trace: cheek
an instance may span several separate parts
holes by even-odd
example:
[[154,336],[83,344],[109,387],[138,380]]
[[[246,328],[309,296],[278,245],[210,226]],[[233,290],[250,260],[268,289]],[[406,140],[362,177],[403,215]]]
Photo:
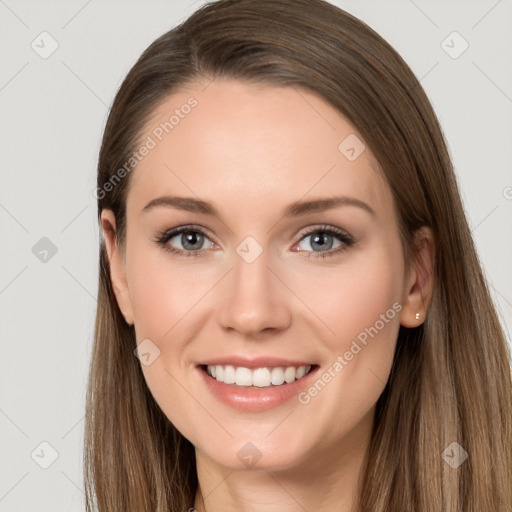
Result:
[[189,265],[184,272],[184,267],[172,263],[171,257],[162,249],[148,246],[141,242],[131,251],[127,269],[130,294],[138,340],[142,337],[153,337],[162,341],[166,339],[176,338],[176,334],[181,328],[180,322],[193,310],[194,306],[209,289],[211,280],[202,270],[203,266]]
[[399,325],[399,315],[396,309],[401,309],[399,302],[402,296],[403,278],[403,265],[402,256],[397,244],[376,244],[375,248],[364,250],[349,256],[337,265],[333,265],[327,270],[319,266],[308,271],[307,279],[301,278],[300,283],[295,289],[301,298],[315,314],[318,325],[323,324],[322,331],[326,333],[324,338],[332,350],[338,352],[360,334],[377,323],[377,328],[387,336],[388,325]]
[[149,349],[152,359],[149,365],[142,364],[141,368],[149,390],[161,409],[178,430],[189,433],[194,430],[194,416],[200,416],[202,410],[199,405],[194,409],[196,402],[190,398],[196,394],[185,382],[184,377],[186,369],[183,354],[189,341],[199,333],[202,322],[196,321],[198,308],[193,308],[211,287],[211,279],[190,267],[185,273],[177,264],[172,264],[170,258],[165,251],[146,246],[141,240],[138,246],[135,244],[128,258],[127,274],[134,317],[137,344],[150,339]]
[[325,351],[328,355],[318,381],[299,398],[301,403],[317,407],[323,411],[329,411],[329,421],[339,421],[340,428],[354,427],[372,408],[383,391],[391,370],[400,322],[401,299],[403,267],[401,253],[393,247],[383,247],[373,251],[369,251],[336,268],[323,283],[324,299],[322,306],[318,286],[308,288],[309,296],[304,299],[315,306],[311,307],[331,332],[323,337]]

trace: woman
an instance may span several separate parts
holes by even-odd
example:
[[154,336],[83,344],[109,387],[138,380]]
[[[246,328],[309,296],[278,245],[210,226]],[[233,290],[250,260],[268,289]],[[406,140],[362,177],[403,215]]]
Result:
[[382,38],[356,18],[321,0],[221,0],[205,6],[150,45],[130,71],[116,95],[105,130],[98,164],[98,215],[104,237],[100,249],[100,275],[94,349],[89,380],[85,450],[87,510],[182,511],[270,510],[371,511],[511,511],[511,375],[508,349],[475,252],[441,129],[424,91],[404,61]]

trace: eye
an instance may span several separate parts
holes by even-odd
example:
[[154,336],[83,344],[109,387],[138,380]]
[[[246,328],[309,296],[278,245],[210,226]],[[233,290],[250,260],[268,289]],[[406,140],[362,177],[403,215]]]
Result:
[[[202,230],[191,226],[182,226],[177,228],[157,234],[155,241],[169,252],[180,256],[191,257],[196,257],[204,254],[204,250],[214,244],[211,241]],[[208,242],[205,248],[205,242]]]
[[[300,252],[306,253],[308,257],[323,258],[335,256],[354,244],[353,238],[346,232],[338,228],[331,226],[321,226],[311,229],[303,234],[299,243],[294,246]],[[181,226],[170,230],[157,233],[154,241],[161,246],[167,251],[177,256],[192,257],[202,256],[206,254],[206,249],[210,248],[215,245],[201,228],[193,226]],[[309,243],[303,243],[309,239]],[[306,245],[301,248],[301,244]]]
[[[318,257],[322,258],[335,256],[354,244],[353,238],[347,233],[341,229],[330,226],[320,226],[312,229],[303,234],[300,242],[296,246],[299,252],[308,252],[308,257]],[[304,242],[306,242],[302,248],[299,246]],[[336,245],[336,238],[338,242]]]

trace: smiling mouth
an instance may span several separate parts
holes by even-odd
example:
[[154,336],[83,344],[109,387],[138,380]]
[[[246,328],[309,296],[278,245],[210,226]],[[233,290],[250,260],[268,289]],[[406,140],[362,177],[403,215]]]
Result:
[[263,388],[283,386],[301,379],[316,369],[318,365],[293,366],[269,367],[262,367],[252,369],[230,365],[201,365],[201,369],[209,375],[212,379],[225,384],[252,389],[259,389]]

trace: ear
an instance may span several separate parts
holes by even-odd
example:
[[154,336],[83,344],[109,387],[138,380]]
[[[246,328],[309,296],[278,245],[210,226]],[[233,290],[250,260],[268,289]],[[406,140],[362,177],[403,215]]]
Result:
[[400,323],[405,327],[416,327],[420,325],[424,322],[431,300],[433,292],[435,260],[435,245],[433,231],[429,228],[425,226],[416,231],[413,241],[409,269],[407,269],[402,298],[402,308],[400,316]]
[[105,245],[109,262],[111,283],[120,309],[126,321],[129,325],[133,325],[133,314],[126,276],[125,265],[116,238],[116,223],[114,213],[109,209],[103,209],[101,213],[101,223],[105,240]]

